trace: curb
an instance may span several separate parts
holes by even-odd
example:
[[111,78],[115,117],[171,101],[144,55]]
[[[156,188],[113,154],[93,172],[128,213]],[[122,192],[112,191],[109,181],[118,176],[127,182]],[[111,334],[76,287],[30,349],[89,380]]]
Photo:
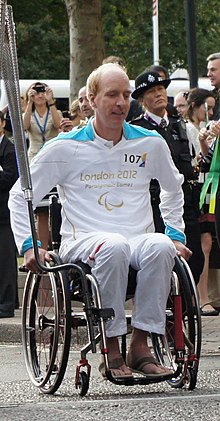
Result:
[[11,318],[0,319],[0,343],[21,343],[22,339],[21,326],[21,308],[15,310],[15,317]]

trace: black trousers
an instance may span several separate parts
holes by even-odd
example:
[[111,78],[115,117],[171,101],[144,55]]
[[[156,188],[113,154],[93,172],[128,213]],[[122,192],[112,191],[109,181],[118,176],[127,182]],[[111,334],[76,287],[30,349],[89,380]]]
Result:
[[13,313],[15,306],[16,302],[17,276],[17,264],[16,247],[13,234],[10,225],[0,225],[0,312],[8,313]]
[[[188,261],[189,266],[191,270],[196,284],[199,282],[199,279],[203,269],[204,263],[204,257],[203,252],[201,246],[201,236],[199,222],[198,223],[197,199],[194,200],[192,193],[192,186],[186,184],[184,187],[184,195],[185,201],[183,218],[185,223],[185,227],[186,243],[187,247],[192,251],[192,255]],[[165,227],[160,213],[159,206],[159,200],[153,197],[153,193],[151,196],[151,201],[154,219],[155,228],[156,232],[164,233]]]

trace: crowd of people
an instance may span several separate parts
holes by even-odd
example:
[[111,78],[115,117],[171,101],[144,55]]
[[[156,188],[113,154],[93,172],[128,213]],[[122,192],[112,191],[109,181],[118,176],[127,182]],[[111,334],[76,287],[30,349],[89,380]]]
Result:
[[[60,255],[64,262],[75,262],[81,260],[89,265],[99,284],[103,306],[114,308],[115,318],[106,324],[110,368],[115,377],[131,377],[133,370],[149,376],[168,375],[169,370],[161,366],[153,357],[147,341],[149,331],[163,335],[165,328],[165,312],[175,254],[187,259],[198,288],[202,315],[219,315],[208,297],[208,282],[209,260],[213,237],[218,231],[220,223],[210,209],[208,188],[212,189],[209,175],[216,155],[220,125],[218,121],[220,115],[218,91],[220,87],[220,53],[208,56],[208,76],[213,86],[213,91],[195,88],[186,93],[181,91],[171,103],[166,90],[170,83],[169,74],[163,66],[150,66],[135,78],[135,88],[132,93],[126,67],[119,57],[109,57],[89,75],[86,85],[79,90],[78,97],[72,103],[68,112],[62,114],[57,108],[51,88],[44,83],[38,82],[29,87],[26,95],[23,116],[25,129],[29,144],[28,153],[34,193],[33,203],[38,223],[38,236],[41,243],[39,253],[42,261],[49,260],[47,251],[49,246],[48,209],[42,206],[42,201],[47,201],[47,195],[56,187],[62,207],[62,214]],[[34,272],[38,271],[34,253],[26,207],[17,174],[11,175],[7,187],[12,228],[19,254],[24,255],[24,265]],[[129,264],[137,271],[137,284],[133,306],[132,324],[133,330],[127,361],[123,360],[119,348],[118,337],[126,332],[125,301]],[[13,317],[16,298],[13,294],[13,303],[7,313],[7,300],[0,290],[0,317]],[[216,196],[216,210],[220,205],[220,191]],[[0,177],[5,167],[0,161]],[[105,375],[104,366],[101,361],[100,372]],[[202,201],[199,196],[203,190]]]

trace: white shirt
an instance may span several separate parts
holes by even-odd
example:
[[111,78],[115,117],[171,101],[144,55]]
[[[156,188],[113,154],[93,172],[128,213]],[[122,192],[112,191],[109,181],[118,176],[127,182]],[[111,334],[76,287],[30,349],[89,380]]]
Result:
[[[61,139],[56,139],[47,143],[33,160],[30,167],[31,171],[33,190],[33,203],[34,209],[43,197],[56,185],[62,206],[62,222],[61,233],[63,242],[76,239],[89,232],[117,232],[129,239],[140,234],[154,231],[154,225],[149,190],[149,183],[152,178],[157,178],[161,187],[161,210],[165,223],[183,233],[184,227],[182,216],[183,202],[183,196],[181,186],[183,178],[174,165],[167,145],[163,138],[154,134],[137,138],[127,139],[123,136],[120,142],[110,148],[106,146],[106,140],[96,136],[91,140],[79,140],[68,138],[75,134],[70,132]],[[11,212],[11,224],[19,251],[24,241],[30,234],[29,220],[27,212],[27,208],[18,180],[10,194],[9,205]],[[138,130],[135,125],[134,130]]]

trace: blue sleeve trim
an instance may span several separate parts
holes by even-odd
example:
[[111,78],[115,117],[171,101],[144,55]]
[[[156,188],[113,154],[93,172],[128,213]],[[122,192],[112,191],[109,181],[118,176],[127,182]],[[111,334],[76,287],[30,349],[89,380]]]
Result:
[[[24,242],[21,249],[20,254],[22,256],[24,256],[24,253],[28,250],[32,248],[33,248],[33,241],[32,236],[29,236]],[[38,247],[41,247],[42,244],[41,241],[37,240],[37,243]]]
[[172,240],[174,240],[179,241],[185,245],[186,245],[186,238],[185,234],[167,225],[165,227],[165,234]]

